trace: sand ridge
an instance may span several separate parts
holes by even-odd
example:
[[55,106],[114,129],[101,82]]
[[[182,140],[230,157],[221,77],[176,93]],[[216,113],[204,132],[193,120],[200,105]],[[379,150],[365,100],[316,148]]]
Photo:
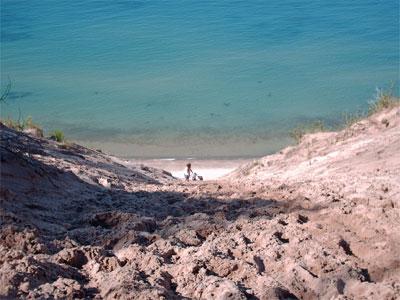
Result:
[[4,298],[106,299],[395,299],[400,297],[400,234],[399,210],[400,204],[400,107],[395,107],[372,116],[340,132],[322,133],[306,136],[299,145],[287,148],[278,153],[249,163],[223,178],[206,182],[186,182],[176,179],[168,172],[142,165],[132,166],[102,153],[73,144],[65,145],[20,133],[1,125],[0,296]]

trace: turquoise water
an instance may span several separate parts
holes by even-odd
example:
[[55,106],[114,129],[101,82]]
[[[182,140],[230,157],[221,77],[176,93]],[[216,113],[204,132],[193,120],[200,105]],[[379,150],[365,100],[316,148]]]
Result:
[[61,0],[55,1],[1,0],[1,82],[3,89],[9,78],[13,82],[8,104],[1,107],[1,116],[18,116],[18,109],[26,116],[31,116],[47,130],[61,128],[68,138],[123,156],[134,157],[203,157],[258,156],[272,152],[290,143],[287,132],[298,123],[321,119],[330,124],[337,123],[343,112],[353,112],[365,107],[377,88],[399,81],[399,2],[390,0],[320,1],[293,0],[289,1],[190,1],[145,1]]

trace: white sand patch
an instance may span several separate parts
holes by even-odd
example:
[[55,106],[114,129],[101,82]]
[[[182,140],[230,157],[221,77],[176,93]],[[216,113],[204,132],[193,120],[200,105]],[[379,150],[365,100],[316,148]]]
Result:
[[228,174],[233,171],[238,167],[253,160],[254,159],[244,159],[222,160],[199,160],[191,158],[186,159],[188,160],[163,159],[141,160],[130,160],[128,164],[138,165],[142,164],[148,166],[165,170],[171,173],[175,177],[180,179],[184,179],[184,172],[186,164],[190,162],[192,166],[192,170],[198,175],[202,176],[204,181],[217,179],[223,176]]
[[[217,179],[235,170],[235,168],[199,168],[195,170],[195,174],[202,176],[204,181],[205,180],[212,180]],[[173,171],[171,172],[173,176],[177,178],[184,179],[184,170],[179,170],[177,171]]]

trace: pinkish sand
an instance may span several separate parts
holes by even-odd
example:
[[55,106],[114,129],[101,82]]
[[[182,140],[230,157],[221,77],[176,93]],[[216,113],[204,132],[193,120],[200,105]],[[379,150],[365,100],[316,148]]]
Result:
[[[174,178],[167,172],[150,166],[158,166],[178,175],[187,161],[126,161],[71,143],[60,143],[19,132],[0,124],[1,183],[0,188],[0,299],[272,299],[400,299],[400,216],[400,105],[381,111],[338,132],[321,132],[304,136],[298,145],[286,148],[279,152],[245,164],[221,178],[204,182],[188,182]],[[191,160],[194,170],[208,179],[207,168],[216,177],[216,170],[227,172],[243,162]]]

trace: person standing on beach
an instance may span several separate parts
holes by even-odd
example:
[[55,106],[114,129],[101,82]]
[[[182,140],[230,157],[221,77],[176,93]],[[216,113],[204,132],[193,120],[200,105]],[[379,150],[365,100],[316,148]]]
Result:
[[187,163],[184,173],[184,178],[185,176],[186,181],[189,181],[190,177],[193,173],[192,169],[191,168],[191,163]]

